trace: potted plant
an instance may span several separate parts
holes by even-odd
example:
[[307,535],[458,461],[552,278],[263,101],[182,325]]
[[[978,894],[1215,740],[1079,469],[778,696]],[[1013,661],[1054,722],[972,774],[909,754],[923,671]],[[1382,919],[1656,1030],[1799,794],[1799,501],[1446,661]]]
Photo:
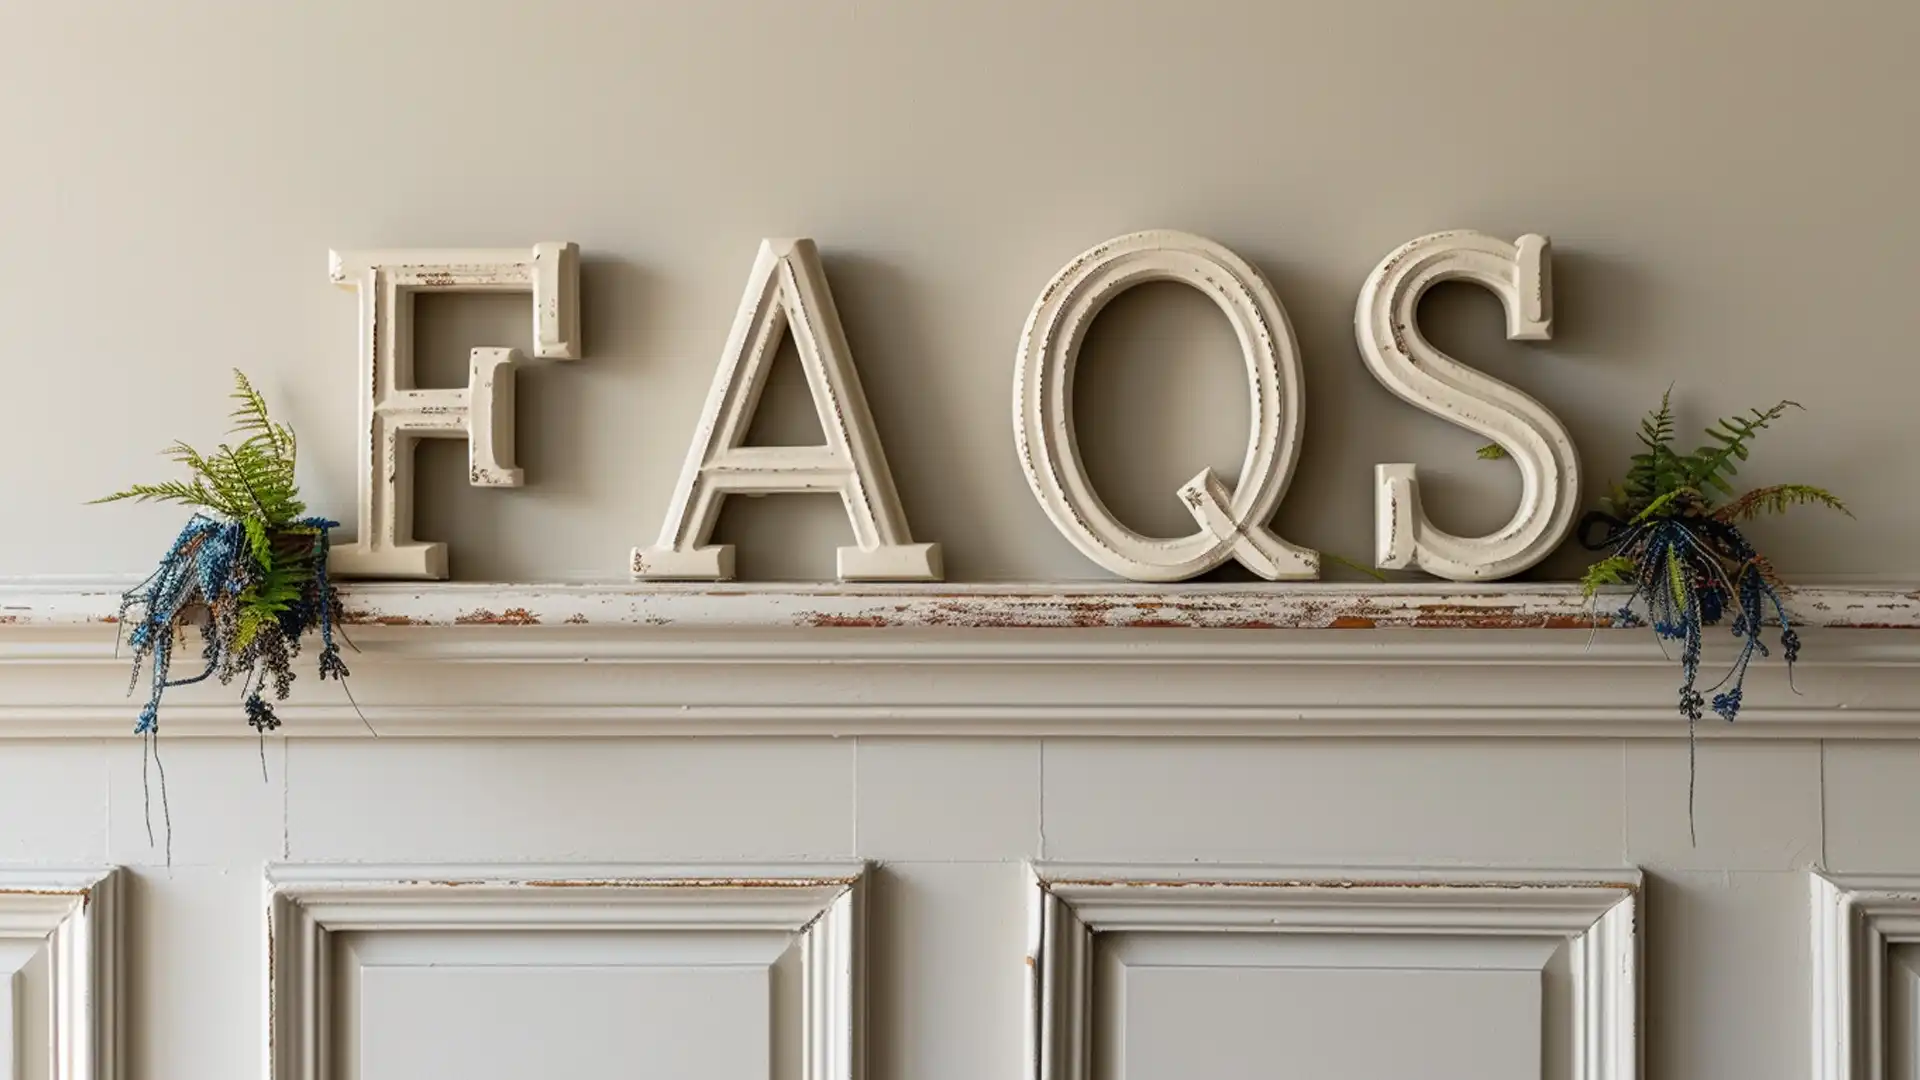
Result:
[[[143,665],[150,665],[149,695],[136,720],[135,733],[157,735],[161,703],[166,689],[216,678],[227,685],[240,678],[247,722],[262,735],[281,724],[269,699],[286,700],[295,676],[292,664],[307,633],[319,634],[318,675],[343,680],[349,674],[333,634],[340,601],[328,576],[329,530],[338,523],[307,514],[295,481],[297,443],[292,428],[272,421],[265,401],[241,372],[235,371],[232,441],[207,454],[177,442],[166,453],[190,472],[187,479],[135,485],[95,502],[130,500],[178,503],[196,511],[166,552],[153,574],[123,596],[119,616],[133,652],[132,686],[137,685]],[[189,626],[200,631],[202,666],[197,674],[175,679],[172,670],[173,652]]]
[[1736,496],[1732,480],[1756,435],[1800,404],[1784,400],[1768,409],[1722,419],[1706,429],[1710,441],[1689,454],[1675,450],[1670,391],[1642,423],[1638,436],[1645,449],[1633,456],[1625,479],[1580,523],[1580,539],[1589,549],[1607,552],[1582,576],[1585,593],[1596,600],[1599,588],[1626,584],[1632,590],[1621,610],[1622,619],[1637,620],[1634,603],[1641,602],[1658,637],[1681,642],[1680,712],[1692,723],[1702,718],[1707,701],[1697,686],[1704,630],[1731,614],[1731,634],[1742,643],[1730,671],[1710,691],[1712,711],[1731,722],[1742,705],[1744,673],[1754,656],[1767,654],[1761,631],[1769,617],[1779,624],[1782,655],[1790,669],[1801,647],[1781,596],[1787,588],[1772,565],[1745,536],[1740,524],[1801,505],[1823,506],[1852,516],[1840,499],[1824,488],[1801,484],[1775,484]]
[[[1709,440],[1690,453],[1676,450],[1670,389],[1658,408],[1644,417],[1638,437],[1644,449],[1632,456],[1626,477],[1580,522],[1579,537],[1584,547],[1606,553],[1583,574],[1582,586],[1597,608],[1601,588],[1620,584],[1632,589],[1618,614],[1622,623],[1650,623],[1659,639],[1678,641],[1682,676],[1677,705],[1689,729],[1689,818],[1692,822],[1695,728],[1708,706],[1726,721],[1734,721],[1742,706],[1744,677],[1753,658],[1769,654],[1762,633],[1770,618],[1779,626],[1778,642],[1790,676],[1801,645],[1782,597],[1788,586],[1741,529],[1742,524],[1798,506],[1820,506],[1851,515],[1840,499],[1826,489],[1804,484],[1777,484],[1736,495],[1732,479],[1758,433],[1801,405],[1786,399],[1767,409],[1722,419],[1705,430]],[[1705,628],[1719,624],[1730,615],[1730,633],[1741,644],[1728,672],[1703,692],[1698,685]]]

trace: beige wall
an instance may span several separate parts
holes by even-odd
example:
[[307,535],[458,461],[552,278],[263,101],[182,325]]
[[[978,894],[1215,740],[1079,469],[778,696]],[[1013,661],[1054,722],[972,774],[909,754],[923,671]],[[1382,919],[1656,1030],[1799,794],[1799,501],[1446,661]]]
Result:
[[[18,0],[0,7],[1,311],[8,334],[0,575],[127,573],[147,566],[179,517],[150,507],[82,508],[82,499],[168,469],[153,452],[173,438],[217,438],[229,366],[252,371],[305,438],[304,484],[317,507],[345,517],[352,497],[353,301],[324,278],[329,247],[516,244],[561,237],[584,245],[588,361],[526,373],[521,413],[526,490],[468,490],[457,443],[429,448],[421,534],[454,541],[454,575],[471,579],[612,578],[655,532],[758,238],[798,233],[819,239],[916,535],[944,542],[954,580],[1100,577],[1046,522],[1016,466],[1009,421],[1013,350],[1028,306],[1054,269],[1091,243],[1137,227],[1176,226],[1215,236],[1258,264],[1279,288],[1304,346],[1309,401],[1305,456],[1278,523],[1289,539],[1362,558],[1370,552],[1370,465],[1419,460],[1440,522],[1465,529],[1505,520],[1516,488],[1511,467],[1473,461],[1474,438],[1393,401],[1361,368],[1350,333],[1351,304],[1365,272],[1397,242],[1445,226],[1550,233],[1558,249],[1559,337],[1544,347],[1504,343],[1490,295],[1435,296],[1435,339],[1548,402],[1574,430],[1595,482],[1618,470],[1637,416],[1673,381],[1688,421],[1788,395],[1810,408],[1762,444],[1750,477],[1826,482],[1859,509],[1855,524],[1808,515],[1764,526],[1763,541],[1794,574],[1886,578],[1920,571],[1909,459],[1919,447],[1904,356],[1920,333],[1906,254],[1916,238],[1913,46],[1920,7],[1893,0],[1572,3],[1402,0],[1356,3],[949,2],[461,3],[114,3]],[[1090,351],[1078,417],[1101,490],[1139,528],[1184,528],[1172,491],[1203,464],[1237,465],[1246,413],[1227,328],[1202,299],[1165,286],[1113,308]],[[846,528],[831,500],[778,498],[735,506],[723,523],[749,576],[831,577],[833,542]],[[457,297],[426,306],[428,367],[446,371],[471,345],[522,336],[516,305]],[[1542,569],[1565,578],[1582,558],[1569,550]]]

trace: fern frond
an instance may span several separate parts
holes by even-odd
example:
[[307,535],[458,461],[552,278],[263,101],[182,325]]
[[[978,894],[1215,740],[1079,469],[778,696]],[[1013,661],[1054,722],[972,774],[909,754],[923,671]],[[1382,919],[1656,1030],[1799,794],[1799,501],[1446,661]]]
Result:
[[1716,510],[1712,516],[1723,523],[1750,520],[1765,514],[1782,514],[1794,506],[1807,505],[1824,506],[1852,517],[1851,512],[1838,497],[1825,489],[1810,485],[1780,484],[1753,490]]
[[1671,403],[1671,393],[1672,389],[1671,384],[1663,394],[1661,403],[1658,409],[1648,414],[1642,421],[1640,439],[1650,450],[1657,450],[1669,446],[1673,437],[1674,424]]
[[224,512],[215,504],[216,495],[197,480],[195,482],[169,481],[157,484],[137,484],[107,496],[91,500],[89,504],[101,504],[127,500],[172,502],[194,507]]
[[1637,562],[1632,558],[1621,555],[1614,555],[1597,561],[1588,567],[1581,579],[1584,597],[1590,598],[1601,588],[1606,586],[1628,584],[1635,580],[1637,572]]
[[236,655],[245,653],[249,645],[274,621],[274,616],[263,612],[256,606],[244,605],[235,617],[233,640],[229,647],[230,651]]
[[1703,445],[1684,459],[1687,485],[1703,490],[1709,487],[1729,496],[1734,492],[1729,478],[1738,472],[1735,462],[1747,459],[1751,440],[1790,410],[1804,408],[1796,402],[1784,399],[1766,410],[1750,409],[1750,415],[1726,417],[1708,427],[1707,434],[1715,443]]
[[1674,431],[1670,386],[1663,394],[1660,406],[1643,418],[1637,437],[1646,449],[1630,458],[1630,466],[1614,511],[1617,516],[1632,516],[1651,501],[1688,484],[1683,460],[1671,447]]
[[304,516],[304,506],[298,498],[291,470],[284,462],[251,443],[243,443],[238,447],[222,444],[215,455],[204,463],[210,485],[243,511],[232,516],[241,517],[258,515],[267,525],[277,526]]
[[241,518],[247,539],[250,553],[255,562],[263,567],[269,565],[272,559],[271,539],[264,522],[254,517]]
[[1504,447],[1497,443],[1489,443],[1478,448],[1475,455],[1482,460],[1498,460],[1509,457]]
[[247,434],[251,440],[259,439],[274,456],[292,462],[293,444],[290,430],[272,421],[265,400],[251,384],[243,372],[235,369],[235,388],[230,396],[238,403],[230,415],[234,423],[233,432]]
[[1680,487],[1663,493],[1653,499],[1631,519],[1630,524],[1640,524],[1656,516],[1668,508],[1677,500],[1687,496],[1699,497],[1701,492],[1689,487]]

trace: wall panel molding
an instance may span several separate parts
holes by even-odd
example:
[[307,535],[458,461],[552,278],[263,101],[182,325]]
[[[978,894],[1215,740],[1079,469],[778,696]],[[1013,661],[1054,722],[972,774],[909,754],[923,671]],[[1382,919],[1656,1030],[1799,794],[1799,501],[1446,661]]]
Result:
[[1871,875],[1810,873],[1813,976],[1813,1075],[1816,1080],[1878,1080],[1900,1074],[1901,1063],[1888,1061],[1891,1040],[1888,985],[1892,947],[1920,943],[1920,875]]
[[775,932],[793,935],[801,965],[801,1058],[791,1073],[803,1080],[861,1080],[864,1063],[863,902],[865,872],[862,864],[686,865],[588,865],[282,865],[269,868],[266,890],[268,914],[266,1075],[272,1080],[331,1080],[333,954],[336,934],[447,930],[514,932],[528,931]]
[[[46,1056],[53,1080],[119,1080],[121,1055],[119,1041],[122,946],[119,872],[110,870],[0,869],[0,943],[17,943],[46,948],[50,998]],[[0,1076],[14,1077],[25,1049],[24,1040],[38,1035],[13,1031],[13,1061],[0,1060]],[[0,980],[12,984],[9,1000],[19,991],[18,971],[0,969]],[[12,1025],[17,1020],[0,1015],[0,1023]]]
[[1520,938],[1564,940],[1571,944],[1570,1061],[1560,1073],[1576,1080],[1632,1080],[1639,1075],[1640,872],[1469,871],[1451,872],[1373,868],[1305,870],[1269,867],[1038,864],[1033,867],[1029,915],[1029,1080],[1089,1080],[1093,1074],[1095,938],[1102,933],[1169,934],[1221,932],[1349,937],[1390,935],[1474,941]]

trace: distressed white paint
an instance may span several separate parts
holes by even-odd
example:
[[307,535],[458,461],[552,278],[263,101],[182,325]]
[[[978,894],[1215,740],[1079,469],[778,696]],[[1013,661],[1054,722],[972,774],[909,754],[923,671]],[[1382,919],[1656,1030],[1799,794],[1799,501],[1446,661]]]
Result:
[[1894,1060],[1892,1049],[1920,1045],[1919,1017],[1889,1011],[1889,983],[1900,971],[1890,952],[1898,946],[1920,944],[1920,875],[1809,874],[1813,970],[1813,1080],[1886,1080],[1913,1075],[1920,1067],[1920,1060]]
[[1537,400],[1444,354],[1425,339],[1418,325],[1419,300],[1431,286],[1449,280],[1467,280],[1495,292],[1504,306],[1510,340],[1545,340],[1552,335],[1552,290],[1549,241],[1530,233],[1513,244],[1472,230],[1427,235],[1399,247],[1379,264],[1362,287],[1356,306],[1356,336],[1362,356],[1374,377],[1404,401],[1497,443],[1521,472],[1521,503],[1509,521],[1494,533],[1477,537],[1460,537],[1437,527],[1424,514],[1416,467],[1408,463],[1376,465],[1376,564],[1384,568],[1417,569],[1454,581],[1492,581],[1511,576],[1540,562],[1569,536],[1579,506],[1579,467],[1576,449],[1563,424]]
[[[726,495],[813,492],[839,495],[850,519],[855,543],[837,550],[837,575],[844,581],[940,580],[943,574],[938,544],[913,543],[817,250],[811,239],[770,239],[762,242],[656,545],[633,551],[631,569],[635,577],[654,579],[729,580],[734,576],[734,547],[708,543]],[[821,446],[743,446],[783,335],[792,337],[826,441]]]
[[[1589,631],[1577,588],[1530,586],[1488,591],[1441,584],[1415,590],[1337,586],[1026,589],[911,585],[707,588],[647,585],[546,587],[355,585],[345,591],[358,712],[336,685],[303,680],[283,710],[291,735],[365,738],[370,736],[944,734],[1232,736],[1686,737],[1672,702],[1679,668],[1645,627]],[[1703,739],[1894,738],[1920,733],[1920,601],[1892,589],[1801,589],[1792,599],[1807,642],[1794,692],[1777,658],[1757,662],[1739,722],[1701,726]],[[117,738],[130,723],[124,654],[115,655],[114,588],[1,592],[0,654],[0,737]],[[170,735],[246,735],[228,691],[192,685],[169,694]],[[1727,659],[1731,637],[1710,640],[1708,665]]]
[[[1234,585],[1194,585],[1172,590],[1125,584],[744,584],[715,589],[693,584],[645,583],[544,584],[356,582],[341,586],[346,625],[393,627],[570,625],[747,631],[804,628],[1003,630],[1061,629],[1208,630],[1553,630],[1584,642],[1591,627],[1631,626],[1615,618],[1626,591],[1610,589],[1595,601],[1570,584],[1515,584],[1493,589],[1445,583]],[[1906,636],[1864,632],[1920,630],[1920,594],[1907,585],[1797,586],[1783,598],[1796,628],[1850,630],[1853,647],[1899,648]],[[19,641],[53,627],[112,623],[122,594],[136,578],[60,580],[0,579],[0,643]],[[1441,635],[1424,641],[1454,642],[1458,636]]]
[[[1030,486],[1052,523],[1087,556],[1115,574],[1138,581],[1171,582],[1197,576],[1233,558],[1269,581],[1318,578],[1319,554],[1281,539],[1267,526],[1291,479],[1303,431],[1303,379],[1294,334],[1284,308],[1258,270],[1218,243],[1184,232],[1157,230],[1126,235],[1096,246],[1067,263],[1041,292],[1023,331],[1014,387],[1015,445]],[[1075,436],[1072,411],[1075,368],[1087,331],[1104,306],[1130,287],[1154,281],[1177,282],[1195,288],[1219,306],[1234,328],[1246,367],[1251,413],[1249,444],[1232,492],[1209,467],[1180,489],[1179,495],[1199,527],[1182,538],[1148,538],[1120,522],[1103,503],[1086,473]]]
[[[1576,1080],[1631,1080],[1639,1075],[1640,944],[1636,917],[1641,875],[1631,870],[1580,872],[1358,868],[1299,870],[1280,867],[1040,864],[1030,890],[1028,1045],[1031,1080],[1091,1080],[1100,1024],[1115,1018],[1096,1014],[1096,938],[1103,934],[1154,935],[1194,934],[1309,935],[1338,941],[1318,962],[1325,966],[1364,965],[1361,939],[1395,937],[1453,941],[1469,946],[1454,962],[1463,970],[1512,963],[1493,954],[1516,939],[1547,945],[1529,961],[1538,966],[1562,942],[1569,945],[1572,993],[1567,1003],[1568,1059],[1549,1072]],[[1109,1062],[1103,1068],[1124,1071],[1124,1062]]]
[[414,385],[414,300],[420,292],[529,292],[535,356],[562,360],[579,358],[578,247],[571,243],[545,242],[528,249],[389,250],[332,252],[329,273],[335,284],[357,291],[360,313],[358,341],[360,390],[355,540],[333,544],[330,569],[341,576],[441,579],[447,577],[447,543],[418,541],[413,534],[415,492],[414,443],[419,438],[465,438],[469,449],[469,482],[475,486],[516,487],[524,480],[514,456],[514,375],[521,354],[514,348],[474,348],[465,387],[423,390]]
[[[116,871],[73,871],[0,868],[0,945],[26,945],[24,950],[5,950],[5,955],[46,954],[48,1028],[43,1031],[10,1031],[10,1037],[0,1037],[0,1049],[12,1044],[10,1060],[0,1060],[0,1076],[9,1076],[26,1055],[28,1041],[42,1041],[52,1080],[116,1080],[120,1075],[121,916]],[[25,1011],[19,998],[22,988],[18,971],[0,967],[0,982],[11,985],[11,992],[0,991],[0,1028],[10,1028]]]
[[[804,1080],[862,1080],[864,1062],[863,867],[857,864],[602,866],[575,863],[559,865],[411,866],[279,866],[269,869],[267,892],[269,959],[265,972],[266,1074],[271,1080],[330,1080],[340,1074],[337,1056],[355,1050],[341,1041],[356,1021],[335,1008],[335,982],[341,977],[339,949],[343,937],[426,931],[461,932],[469,938],[500,934],[503,950],[514,935],[555,934],[552,948],[563,957],[567,932],[594,931],[687,936],[690,952],[682,967],[739,964],[741,957],[715,948],[715,936],[729,934],[775,935],[776,946],[762,966],[797,948],[802,982],[798,1006],[800,1039],[794,1058],[777,1064],[774,1073]],[[537,945],[517,962],[541,964]],[[702,945],[716,954],[700,957]]]

